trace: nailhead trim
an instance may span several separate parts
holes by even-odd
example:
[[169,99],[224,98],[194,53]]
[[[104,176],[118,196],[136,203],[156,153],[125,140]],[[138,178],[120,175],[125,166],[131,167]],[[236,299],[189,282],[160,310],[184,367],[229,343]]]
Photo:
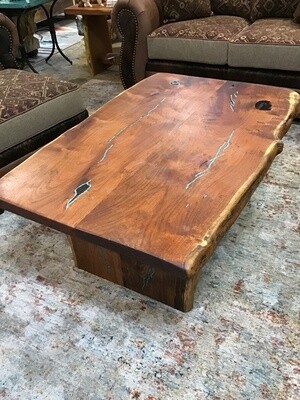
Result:
[[[1,25],[0,29],[2,29],[6,31],[8,35],[9,39],[10,49],[9,54],[12,56],[15,63],[15,65],[17,68],[21,68],[20,67],[17,62],[13,53],[12,54],[13,42],[11,32],[6,26],[2,25]],[[0,64],[4,67],[5,70],[5,66],[2,65],[4,64]]]
[[122,35],[122,44],[120,52],[120,56],[119,67],[121,80],[124,87],[125,88],[127,87],[121,66],[121,61],[123,53],[123,48],[125,40],[124,41],[125,36],[123,31],[121,27],[119,18],[121,13],[130,13],[133,17],[135,24],[135,39],[133,52],[132,67],[132,74],[134,81],[135,82],[136,82],[136,78],[134,68],[135,61],[136,55],[137,40],[138,34],[138,25],[136,17],[132,10],[128,9],[123,9],[125,10],[120,10],[120,11],[117,16],[117,26],[119,31]]

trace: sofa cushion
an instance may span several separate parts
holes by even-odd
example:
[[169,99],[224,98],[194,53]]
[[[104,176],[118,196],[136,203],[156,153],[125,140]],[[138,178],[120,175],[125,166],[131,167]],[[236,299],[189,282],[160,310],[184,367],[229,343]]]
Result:
[[211,15],[211,9],[210,0],[162,0],[163,6],[163,16],[165,21],[176,21],[187,20],[204,17],[207,17]]
[[229,43],[228,64],[233,67],[246,67],[253,68],[274,69],[292,71],[300,71],[300,31],[299,26],[290,19],[268,18],[270,19],[261,19],[255,22],[246,28]]
[[12,69],[7,69],[0,72],[0,153],[70,118],[71,118],[85,110],[78,92],[80,88],[75,84],[58,80],[50,76]]
[[172,23],[161,26],[150,34],[147,39],[148,43],[148,58],[153,59],[171,60],[222,65],[227,65],[228,41],[244,28],[249,25],[248,21],[242,18],[233,16],[212,16],[212,17]]
[[300,0],[299,1],[298,5],[293,15],[294,21],[295,22],[300,24]]
[[254,21],[261,18],[271,18],[275,17],[282,18],[292,18],[296,8],[299,0],[253,0],[251,14],[251,20]]
[[245,18],[250,19],[251,11],[251,2],[254,0],[211,0],[211,4],[212,10],[215,15],[230,15],[239,16]]

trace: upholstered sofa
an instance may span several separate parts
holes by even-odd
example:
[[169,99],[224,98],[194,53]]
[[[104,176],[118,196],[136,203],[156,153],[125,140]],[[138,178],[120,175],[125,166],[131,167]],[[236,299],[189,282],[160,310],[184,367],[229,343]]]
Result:
[[125,88],[129,87],[147,76],[157,72],[169,72],[224,79],[245,81],[291,87],[300,90],[300,0],[118,0],[113,10],[112,18],[122,42],[120,58],[120,75]]
[[87,117],[88,113],[81,98],[79,85],[70,82],[62,81],[48,75],[34,73],[21,70],[16,57],[18,53],[19,41],[16,27],[12,21],[0,12],[0,177],[31,153],[52,140]]

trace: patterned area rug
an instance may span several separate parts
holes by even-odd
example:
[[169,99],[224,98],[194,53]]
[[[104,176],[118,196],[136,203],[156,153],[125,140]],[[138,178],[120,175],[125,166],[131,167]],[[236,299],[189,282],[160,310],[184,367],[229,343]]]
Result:
[[[0,397],[12,400],[124,400],[128,399],[149,400],[229,400],[260,399],[299,400],[299,303],[299,236],[300,232],[299,209],[299,166],[300,152],[299,143],[300,125],[294,124],[284,140],[284,151],[276,158],[267,175],[238,219],[223,239],[203,269],[197,290],[194,309],[185,314],[75,268],[70,248],[65,235],[7,212],[0,217]],[[122,89],[116,71],[109,71],[90,80],[84,73],[84,65],[77,62],[72,68],[67,66],[62,75],[68,74],[70,80],[82,82],[86,100],[91,112]],[[78,45],[76,60],[83,60]]]

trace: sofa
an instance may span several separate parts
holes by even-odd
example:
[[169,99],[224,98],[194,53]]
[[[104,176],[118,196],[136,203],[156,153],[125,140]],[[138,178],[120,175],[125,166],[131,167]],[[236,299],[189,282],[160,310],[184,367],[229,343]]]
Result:
[[167,72],[222,79],[242,81],[288,87],[300,90],[300,0],[118,0],[113,10],[112,20],[122,41],[120,56],[120,74],[124,87],[128,88],[147,76],[157,72]]

